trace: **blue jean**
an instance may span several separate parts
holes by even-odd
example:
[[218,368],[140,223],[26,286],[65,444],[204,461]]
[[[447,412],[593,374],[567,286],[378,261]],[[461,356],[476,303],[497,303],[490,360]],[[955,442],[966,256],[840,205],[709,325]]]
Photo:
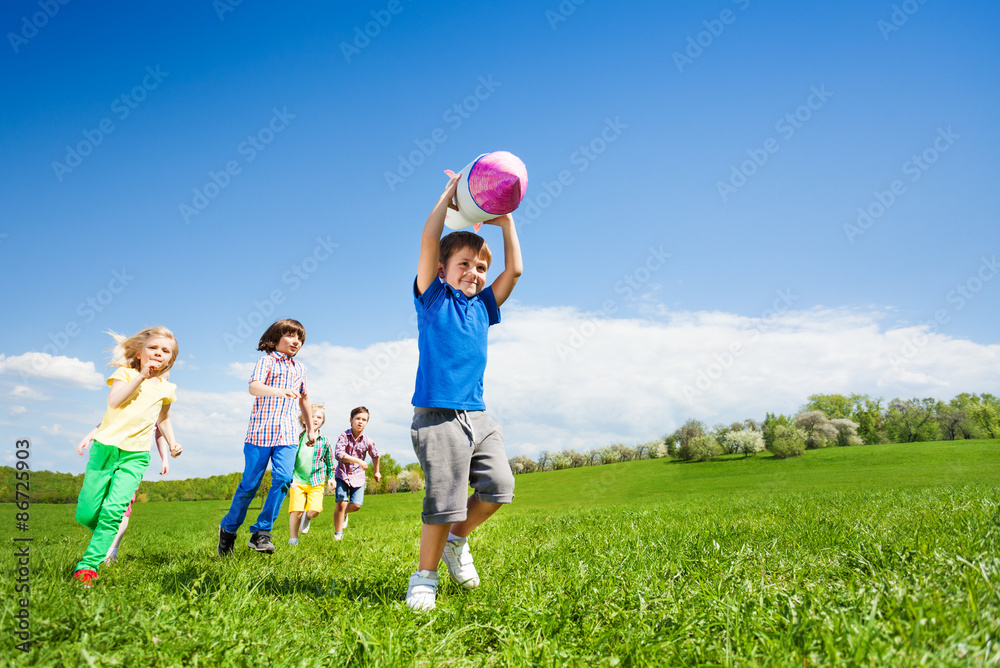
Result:
[[335,500],[338,502],[348,501],[352,504],[358,506],[363,505],[365,485],[355,488],[350,486],[343,480],[337,477],[336,482]]
[[270,532],[291,484],[297,448],[294,444],[270,447],[257,446],[248,442],[244,444],[245,468],[239,487],[234,494],[231,506],[221,523],[222,529],[230,533],[235,533],[243,523],[249,506],[256,494],[269,461],[272,467],[272,483],[266,499],[255,524],[250,527],[251,532],[266,531]]

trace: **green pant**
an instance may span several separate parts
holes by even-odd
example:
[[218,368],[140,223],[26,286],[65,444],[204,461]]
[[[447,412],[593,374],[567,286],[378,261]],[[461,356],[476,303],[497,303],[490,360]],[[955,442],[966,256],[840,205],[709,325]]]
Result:
[[94,441],[92,447],[77,505],[76,520],[94,533],[85,553],[75,569],[97,569],[104,559],[117,533],[125,512],[150,462],[150,452],[130,452]]

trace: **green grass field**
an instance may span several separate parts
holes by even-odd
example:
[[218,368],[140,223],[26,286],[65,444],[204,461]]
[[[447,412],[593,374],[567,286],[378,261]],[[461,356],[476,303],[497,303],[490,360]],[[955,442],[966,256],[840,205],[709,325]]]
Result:
[[[232,559],[215,557],[216,529],[228,501],[138,504],[117,563],[102,568],[96,586],[85,590],[68,578],[90,535],[73,521],[73,505],[34,505],[31,509],[31,653],[14,650],[16,561],[10,548],[0,564],[5,586],[0,656],[13,665],[453,666],[870,665],[1000,665],[1000,441],[968,441],[825,449],[791,460],[729,458],[697,464],[655,460],[518,476],[516,501],[480,529],[469,541],[484,583],[469,593],[449,583],[444,567],[436,612],[413,614],[402,601],[417,556],[421,494],[369,497],[340,542],[334,542],[331,517],[321,515],[297,548],[287,547],[287,513],[275,530],[276,555],[250,553],[245,527]],[[0,521],[9,535],[16,533],[13,506],[0,509]]]

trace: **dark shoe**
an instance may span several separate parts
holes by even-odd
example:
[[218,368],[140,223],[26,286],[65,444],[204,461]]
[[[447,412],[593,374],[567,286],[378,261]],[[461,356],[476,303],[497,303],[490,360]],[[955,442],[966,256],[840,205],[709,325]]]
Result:
[[250,541],[248,542],[248,546],[255,551],[271,554],[275,553],[275,547],[271,541],[271,534],[266,531],[259,531],[252,534]]
[[218,556],[223,557],[227,556],[233,549],[237,537],[235,533],[230,533],[226,531],[220,526],[219,529],[219,540],[217,550]]

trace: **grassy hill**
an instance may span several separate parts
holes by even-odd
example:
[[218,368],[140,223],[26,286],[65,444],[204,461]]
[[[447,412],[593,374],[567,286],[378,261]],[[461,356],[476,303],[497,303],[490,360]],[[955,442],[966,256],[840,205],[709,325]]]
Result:
[[[216,527],[229,503],[217,501],[138,504],[118,562],[102,568],[95,588],[84,591],[68,578],[90,535],[73,521],[73,506],[39,505],[31,508],[30,577],[32,653],[13,650],[14,599],[4,596],[2,654],[23,665],[255,665],[708,665],[998,665],[1000,655],[1000,441],[967,441],[818,450],[792,460],[736,457],[698,464],[653,460],[518,476],[516,501],[479,530],[470,541],[484,584],[468,593],[448,583],[444,568],[436,612],[417,616],[401,602],[418,554],[420,495],[370,496],[340,542],[333,542],[330,516],[320,516],[297,548],[287,547],[287,515],[282,515],[274,533],[278,552],[270,558],[245,549],[246,529],[232,559],[215,558]],[[5,582],[14,582],[17,566],[11,555],[0,564]],[[0,509],[0,523],[13,528],[15,508]]]

